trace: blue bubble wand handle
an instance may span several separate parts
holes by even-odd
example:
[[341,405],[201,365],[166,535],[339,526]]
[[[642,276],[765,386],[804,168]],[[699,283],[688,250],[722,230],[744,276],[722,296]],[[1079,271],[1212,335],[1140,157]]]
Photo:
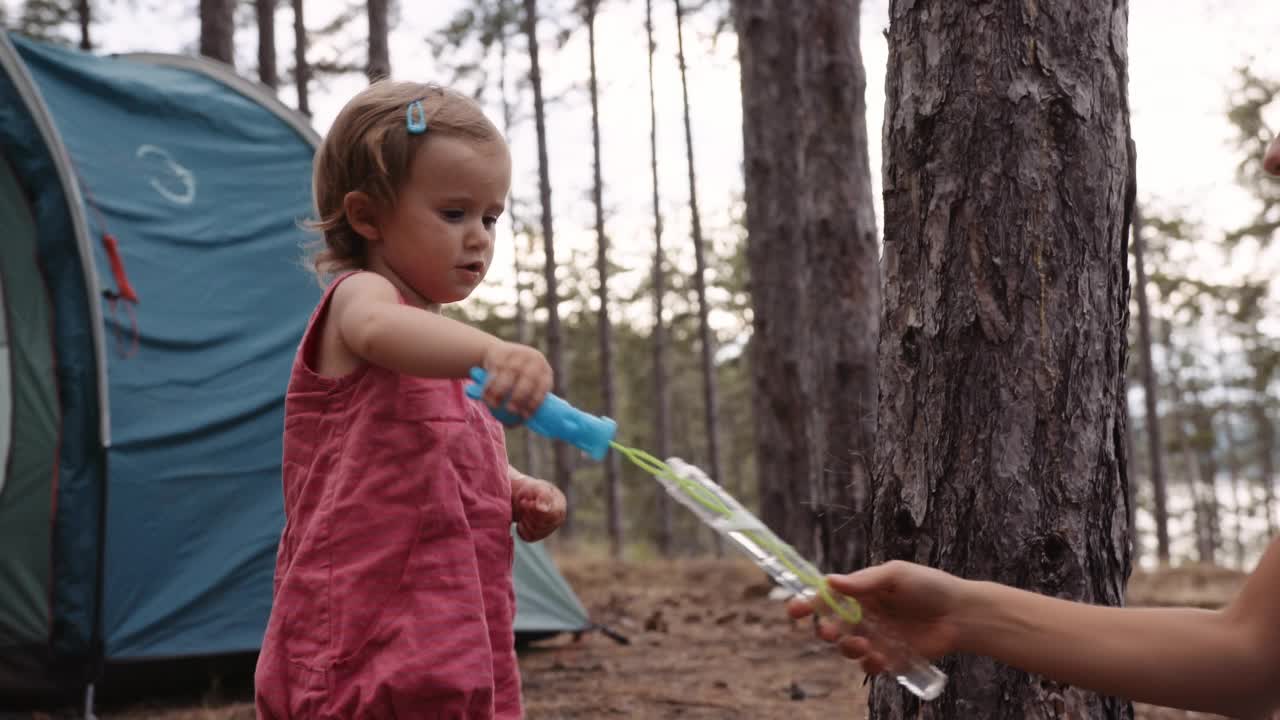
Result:
[[[598,417],[577,409],[558,396],[548,393],[543,402],[527,422],[528,428],[546,437],[561,440],[579,448],[598,461],[604,458],[616,433],[617,426],[615,421],[606,417]],[[470,373],[473,383],[468,383],[464,390],[469,398],[483,401],[483,391],[488,375],[482,368],[472,368]],[[503,408],[494,408],[486,405],[492,414],[506,425],[515,426],[523,421],[519,416]]]

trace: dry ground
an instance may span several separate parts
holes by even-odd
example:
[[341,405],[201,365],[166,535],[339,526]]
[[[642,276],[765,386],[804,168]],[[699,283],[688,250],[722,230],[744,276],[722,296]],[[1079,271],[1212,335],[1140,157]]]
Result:
[[[596,620],[629,638],[630,645],[622,645],[597,632],[576,640],[562,636],[521,652],[526,703],[530,720],[605,718],[665,719],[772,718],[798,720],[866,717],[864,686],[855,665],[836,658],[827,646],[814,640],[807,626],[788,621],[778,603],[767,598],[769,586],[762,574],[742,561],[709,559],[615,564],[596,556],[560,557],[560,567]],[[1129,600],[1135,604],[1190,604],[1213,608],[1226,600],[1239,584],[1240,574],[1216,568],[1193,567],[1133,577]],[[206,692],[203,698],[102,709],[98,715],[105,720],[237,720],[254,716],[240,691],[232,693]],[[1207,718],[1212,716],[1140,706],[1138,717],[1148,720]]]

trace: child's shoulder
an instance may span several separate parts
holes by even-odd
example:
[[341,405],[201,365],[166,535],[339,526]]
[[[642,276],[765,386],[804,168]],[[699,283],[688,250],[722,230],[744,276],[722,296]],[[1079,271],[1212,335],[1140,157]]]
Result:
[[385,301],[396,302],[399,298],[399,291],[389,280],[376,272],[358,270],[339,276],[330,282],[331,297],[331,305],[342,306],[361,301]]

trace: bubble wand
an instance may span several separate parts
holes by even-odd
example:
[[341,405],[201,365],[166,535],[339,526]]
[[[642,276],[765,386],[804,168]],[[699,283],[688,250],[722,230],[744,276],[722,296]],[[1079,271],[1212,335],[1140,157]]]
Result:
[[[866,613],[855,599],[832,592],[820,571],[780,538],[700,469],[675,457],[663,462],[643,450],[627,447],[613,440],[617,427],[612,419],[594,416],[578,409],[551,393],[526,422],[531,431],[572,444],[599,462],[611,448],[655,478],[673,498],[689,509],[703,522],[748,555],[773,580],[797,595],[824,601],[814,605],[821,612],[832,612],[856,634],[867,638],[883,650],[893,677],[913,694],[927,701],[940,696],[948,677]],[[487,375],[483,369],[473,368],[465,393],[474,400],[482,400]],[[508,410],[486,406],[495,417],[507,425],[518,425],[522,419]]]

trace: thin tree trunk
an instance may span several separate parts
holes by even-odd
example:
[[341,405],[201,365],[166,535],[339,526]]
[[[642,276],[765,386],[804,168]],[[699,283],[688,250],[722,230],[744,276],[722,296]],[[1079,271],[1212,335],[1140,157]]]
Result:
[[1139,530],[1136,517],[1138,505],[1137,484],[1136,479],[1138,475],[1135,469],[1136,451],[1132,415],[1128,405],[1126,392],[1126,451],[1125,455],[1127,467],[1127,511],[1130,534],[1130,549],[1133,566],[1140,566],[1143,555],[1144,547],[1143,539]]
[[1218,481],[1219,468],[1216,450],[1213,416],[1211,409],[1205,406],[1201,400],[1199,391],[1193,389],[1189,395],[1192,401],[1191,420],[1194,434],[1199,479],[1201,484],[1201,511],[1204,517],[1205,551],[1201,558],[1202,563],[1216,564],[1218,551],[1222,546],[1222,538],[1219,501],[1218,496]]
[[368,0],[367,5],[368,29],[368,62],[366,73],[370,83],[390,76],[391,70],[389,51],[388,0]]
[[[519,224],[514,197],[509,202],[507,213],[510,225],[513,269],[516,294],[515,311],[515,330],[517,342],[527,345],[532,344],[532,336],[525,303],[524,269],[521,260],[521,250],[515,241],[519,236]],[[514,107],[507,84],[508,54],[508,20],[511,16],[510,0],[500,0],[498,8],[499,20],[499,79],[504,133],[510,139],[514,120]],[[521,438],[520,449],[520,467],[525,473],[540,478],[538,463],[535,454],[533,433],[522,427],[519,433]]]
[[[1251,406],[1258,434],[1262,485],[1264,494],[1264,506],[1267,537],[1268,541],[1276,536],[1274,479],[1275,473],[1275,427],[1266,406],[1266,400],[1255,400]],[[1259,396],[1263,395],[1263,391],[1258,391]]]
[[[541,220],[545,251],[545,264],[546,300],[548,315],[546,331],[547,355],[555,376],[553,392],[565,398],[563,350],[558,302],[551,191],[544,104],[537,35],[537,0],[524,0],[525,18],[524,26],[530,58],[529,76],[534,98],[534,111],[538,153],[539,184],[542,213]],[[574,507],[568,452],[563,442],[555,442],[553,448],[555,482],[568,500],[569,513],[560,531],[561,538],[570,539],[573,531]]]
[[1132,242],[1138,311],[1139,352],[1142,372],[1149,460],[1149,469],[1154,501],[1154,520],[1157,538],[1157,558],[1160,565],[1168,565],[1170,557],[1168,522],[1167,495],[1158,409],[1158,389],[1153,366],[1150,310],[1146,290],[1147,283],[1144,259],[1145,240],[1140,236],[1143,226],[1140,206],[1135,206],[1133,213]]
[[199,54],[234,66],[234,0],[200,0],[200,31]]
[[[716,379],[714,363],[715,347],[709,323],[709,311],[705,285],[706,265],[704,244],[697,198],[695,168],[686,64],[683,40],[683,11],[680,0],[674,0],[677,32],[677,54],[681,80],[691,219],[691,230],[695,256],[695,269],[694,282],[698,302],[699,324],[703,381],[703,398],[708,460],[708,474],[714,482],[724,482],[720,467],[716,389]],[[714,540],[717,555],[722,554],[722,541],[717,533]]]
[[1177,353],[1173,344],[1172,327],[1167,318],[1162,326],[1166,355],[1169,359],[1165,371],[1172,397],[1184,399],[1183,404],[1170,409],[1170,416],[1175,426],[1177,448],[1182,457],[1188,492],[1192,498],[1193,528],[1197,560],[1201,563],[1212,564],[1214,560],[1214,539],[1213,524],[1209,510],[1210,498],[1206,498],[1206,490],[1210,485],[1214,468],[1206,466],[1199,452],[1193,449],[1189,435],[1194,436],[1197,432],[1196,408],[1200,405],[1194,390],[1183,386],[1180,370],[1173,360]]
[[294,56],[295,67],[294,72],[297,93],[298,111],[307,117],[311,116],[309,101],[308,85],[310,77],[310,67],[306,56],[308,44],[308,40],[304,16],[304,0],[292,0],[292,6],[294,17],[294,37],[295,41]]
[[89,51],[93,49],[90,33],[91,23],[91,7],[90,0],[78,0],[77,5],[77,9],[80,32],[80,42],[79,46],[81,50]]
[[[599,114],[595,24],[599,0],[586,0],[586,21],[588,32],[589,64],[589,79],[593,156],[593,186],[592,195],[595,212],[595,227],[597,239],[597,270],[599,285],[598,336],[602,394],[602,412],[605,417],[615,417],[615,398],[608,285],[608,251],[609,243],[605,227]],[[605,490],[607,521],[611,558],[621,559],[623,550],[623,536],[618,459],[617,454],[609,453],[605,460]]]
[[1223,432],[1227,444],[1226,451],[1231,490],[1233,500],[1232,509],[1234,517],[1233,528],[1233,541],[1235,565],[1238,569],[1245,569],[1245,547],[1243,533],[1243,520],[1245,509],[1241,499],[1242,489],[1240,479],[1239,457],[1236,445],[1235,434],[1229,406],[1224,413]]
[[255,0],[255,6],[257,18],[259,43],[258,48],[258,60],[260,81],[265,85],[273,89],[278,88],[278,82],[275,39],[275,13],[277,5],[277,0]]
[[[658,165],[656,98],[654,78],[654,58],[656,51],[652,18],[652,0],[646,0],[646,29],[648,44],[648,69],[650,112],[650,140],[653,208],[654,216],[654,257],[652,270],[654,321],[652,338],[653,368],[653,387],[655,395],[654,422],[654,446],[659,458],[670,458],[670,403],[666,359],[667,333],[664,315],[665,299],[665,280],[664,257],[662,242],[663,226],[660,201]],[[670,557],[672,551],[673,531],[671,503],[665,492],[657,492],[658,532],[658,546],[663,557]]]
[[741,56],[748,244],[753,306],[752,358],[758,470],[764,520],[802,553],[833,570],[862,566],[866,558],[866,506],[875,436],[877,344],[880,303],[878,251],[865,118],[865,75],[859,47],[860,7],[859,0],[815,0],[801,4],[775,0],[737,0],[733,6]]
[[1232,408],[1225,378],[1225,359],[1220,338],[1217,342],[1216,363],[1219,372],[1217,379],[1219,394],[1222,398],[1222,432],[1226,443],[1225,450],[1230,489],[1232,500],[1233,526],[1233,547],[1236,568],[1243,569],[1245,561],[1245,550],[1242,530],[1244,509],[1241,499],[1241,490],[1239,456],[1235,437]]
[[[872,562],[900,558],[1045,594],[1100,605],[1120,606],[1130,567],[1124,447],[1128,275],[1126,259],[1134,189],[1127,98],[1127,1],[1055,0],[996,6],[940,0],[892,0],[890,12],[884,171],[884,307],[879,348],[880,399],[873,505]],[[1031,717],[1133,718],[1131,703],[1047,680],[978,656],[945,658],[951,680],[940,699],[923,704],[883,676],[873,682],[871,718],[1024,720]]]

